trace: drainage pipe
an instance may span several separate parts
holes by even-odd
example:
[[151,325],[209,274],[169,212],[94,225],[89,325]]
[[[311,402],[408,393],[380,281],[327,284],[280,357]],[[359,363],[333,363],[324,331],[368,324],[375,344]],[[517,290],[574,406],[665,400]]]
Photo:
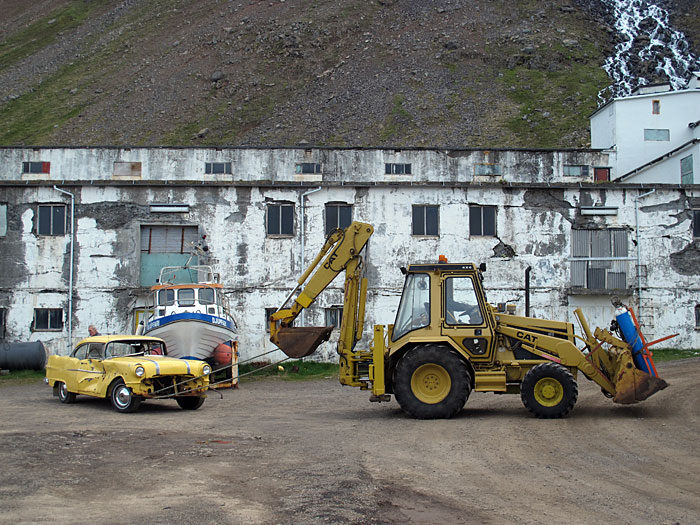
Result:
[[74,248],[75,226],[75,219],[74,208],[75,198],[74,194],[59,188],[55,184],[53,188],[58,191],[71,197],[71,221],[70,244],[69,284],[68,301],[68,325],[67,348],[68,353],[70,354],[72,347],[72,313],[73,297],[74,263]]
[[[301,211],[300,224],[301,233],[300,237],[301,243],[301,251],[300,255],[301,267],[303,270],[304,266],[304,258],[305,236],[305,197],[316,192],[320,191],[323,187],[319,187],[308,191],[302,194],[300,198],[300,207]],[[304,327],[304,315],[306,311],[302,310],[300,316],[300,325]]]
[[637,314],[639,319],[641,319],[641,297],[642,293],[641,274],[641,246],[639,234],[639,200],[655,192],[657,190],[653,189],[634,198],[635,204],[635,236],[636,240],[637,262],[638,297],[637,298]]

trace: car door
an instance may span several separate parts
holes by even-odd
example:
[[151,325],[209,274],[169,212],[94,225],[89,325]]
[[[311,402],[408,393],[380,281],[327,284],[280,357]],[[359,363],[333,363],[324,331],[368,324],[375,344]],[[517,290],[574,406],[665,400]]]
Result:
[[76,374],[77,388],[77,393],[96,396],[103,396],[103,386],[105,375],[103,363],[104,355],[104,343],[85,343],[80,348],[81,352],[77,354],[78,362]]

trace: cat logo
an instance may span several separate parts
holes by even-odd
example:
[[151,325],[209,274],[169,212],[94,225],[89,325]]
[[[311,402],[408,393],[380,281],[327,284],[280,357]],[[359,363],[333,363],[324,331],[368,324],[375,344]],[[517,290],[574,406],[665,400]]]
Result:
[[516,337],[532,343],[535,344],[537,337],[533,335],[520,331],[516,332]]

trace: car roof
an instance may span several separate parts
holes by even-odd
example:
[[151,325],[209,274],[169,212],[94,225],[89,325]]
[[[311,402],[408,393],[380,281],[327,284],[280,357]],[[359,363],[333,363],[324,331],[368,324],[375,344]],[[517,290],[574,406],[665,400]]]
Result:
[[159,338],[147,336],[123,334],[123,335],[118,334],[114,335],[101,335],[88,337],[82,340],[77,344],[79,345],[87,343],[102,343],[102,344],[116,341],[143,342],[154,342],[164,344],[163,340]]

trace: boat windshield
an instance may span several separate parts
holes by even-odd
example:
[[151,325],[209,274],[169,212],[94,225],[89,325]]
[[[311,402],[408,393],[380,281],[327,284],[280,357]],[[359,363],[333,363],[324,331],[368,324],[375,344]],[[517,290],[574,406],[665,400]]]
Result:
[[215,294],[214,289],[210,288],[200,288],[198,291],[198,300],[200,304],[207,305],[215,303]]
[[158,292],[158,305],[165,306],[170,306],[174,304],[175,294],[173,289],[165,289]]
[[178,291],[178,302],[179,306],[189,306],[194,305],[195,297],[194,290],[190,288],[184,288],[179,290]]

